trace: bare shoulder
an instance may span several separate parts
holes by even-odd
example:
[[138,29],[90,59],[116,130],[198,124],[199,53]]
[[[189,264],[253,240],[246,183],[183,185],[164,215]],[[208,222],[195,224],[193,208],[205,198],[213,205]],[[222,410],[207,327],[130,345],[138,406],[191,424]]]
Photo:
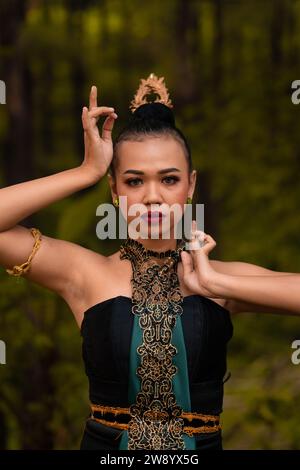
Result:
[[63,282],[58,292],[67,304],[74,316],[79,327],[83,317],[83,313],[90,304],[90,298],[93,298],[94,292],[100,298],[105,295],[106,287],[111,277],[111,261],[110,257],[85,247],[79,244],[63,240],[55,239],[51,239],[51,237],[46,237],[45,242],[51,246],[56,256],[61,253],[61,261],[60,266],[62,270],[66,269],[67,272]]
[[39,240],[34,240],[32,234],[28,228],[18,225],[10,229],[0,233],[0,265],[7,269],[11,269],[24,263],[30,258],[29,269],[22,275],[27,279],[56,292],[62,294],[70,289],[71,284],[75,287],[80,285],[88,267],[91,263],[105,264],[106,257],[90,250],[78,244],[68,241],[48,236],[42,232],[39,236]]
[[[92,264],[97,263],[100,265],[107,263],[107,257],[99,253],[89,249],[80,244],[65,240],[54,238],[44,235],[43,236],[43,243],[45,254],[47,250],[48,260],[51,255],[54,255],[56,260],[60,255],[62,261],[59,267],[63,267],[65,271],[69,273],[68,276],[71,280],[78,273],[78,277],[84,270],[89,268]],[[67,263],[63,266],[62,266],[62,262]],[[42,255],[42,250],[39,251]]]
[[[108,269],[111,264],[110,257],[75,243],[61,240],[61,251],[65,251],[68,260],[70,264],[70,269],[67,281],[66,287],[64,290],[64,297],[74,296],[83,299],[88,291],[89,285],[91,285],[96,276],[98,280],[104,279],[108,274]],[[100,283],[99,288],[101,287],[102,283]]]

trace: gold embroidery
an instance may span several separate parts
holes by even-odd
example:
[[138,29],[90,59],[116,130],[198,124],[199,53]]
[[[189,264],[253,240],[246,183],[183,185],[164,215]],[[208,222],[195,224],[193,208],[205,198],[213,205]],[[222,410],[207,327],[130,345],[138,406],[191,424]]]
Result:
[[[195,434],[204,433],[212,433],[217,431],[221,429],[221,426],[219,422],[219,415],[205,415],[200,413],[192,412],[182,412],[180,417],[189,421],[195,420],[199,420],[205,423],[209,422],[216,423],[209,426],[204,425],[194,426],[184,426],[182,431],[191,437]],[[116,421],[112,421],[102,418],[98,418],[94,416],[93,412],[100,412],[103,417],[103,413],[108,413],[114,415],[115,417],[119,415],[129,415],[129,408],[113,407],[102,405],[95,404],[91,404],[92,414],[90,418],[99,423],[118,429],[124,430],[128,430],[128,423],[123,423]],[[144,413],[147,415],[153,414],[156,419],[164,419],[167,415],[164,413],[148,411]]]
[[[129,413],[129,409],[128,407],[122,408],[124,407],[113,407],[106,405],[102,405],[90,403],[92,404],[90,404],[92,411],[99,411],[103,414],[104,413],[109,413],[117,415],[120,414],[127,414]],[[218,421],[219,419],[219,415],[213,415],[205,414],[194,412],[182,412],[182,417],[190,421],[195,419],[199,419],[206,422],[211,421]]]
[[182,415],[185,418],[190,421],[191,421],[194,419],[199,419],[205,422],[211,421],[215,421],[214,422],[219,420],[219,415],[206,415],[198,413],[192,412],[194,413],[187,412],[183,412]]
[[128,429],[128,424],[126,423],[119,423],[115,421],[114,422],[108,421],[104,419],[96,418],[93,415],[90,419],[94,420],[95,421],[110,427],[115,427],[113,428],[125,430]]
[[[196,427],[184,426],[182,431],[191,437],[195,434],[204,433],[212,433],[220,430],[221,429],[221,425],[219,423],[218,425],[210,426],[202,426]],[[89,419],[93,419],[95,421],[110,427],[115,427],[113,428],[124,430],[128,430],[128,424],[126,423],[119,423],[115,421],[113,422],[104,419],[96,418],[93,416]]]
[[113,407],[102,405],[95,404],[91,404],[91,407],[92,411],[99,411],[103,414],[104,413],[111,413],[116,415],[121,414],[128,414],[129,412],[129,408]]
[[194,434],[203,433],[210,433],[218,431],[221,429],[221,425],[216,425],[212,426],[201,426],[201,428],[193,427],[187,427],[189,426],[184,427],[184,432],[190,436],[191,438]]
[[184,425],[181,408],[176,402],[176,398],[172,390],[172,379],[177,371],[177,367],[173,364],[172,359],[177,353],[177,349],[171,344],[172,330],[176,323],[176,316],[182,314],[182,295],[180,291],[177,270],[178,261],[185,244],[182,239],[179,243],[177,249],[161,253],[145,249],[143,245],[135,240],[128,238],[120,249],[120,259],[128,258],[132,263],[133,272],[132,285],[133,289],[132,300],[132,313],[139,316],[139,325],[142,331],[142,344],[136,349],[141,358],[141,363],[136,372],[141,382],[141,388],[136,398],[136,402],[129,407],[131,418],[128,424],[128,450],[139,449],[184,449],[185,445],[182,436]]

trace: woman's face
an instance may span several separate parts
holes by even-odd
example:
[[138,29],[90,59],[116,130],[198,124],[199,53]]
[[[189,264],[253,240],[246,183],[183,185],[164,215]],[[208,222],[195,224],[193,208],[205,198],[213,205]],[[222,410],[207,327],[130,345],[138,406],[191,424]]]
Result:
[[[117,163],[115,170],[116,179],[109,178],[113,199],[117,196],[127,196],[127,222],[128,224],[140,214],[133,215],[128,213],[133,204],[144,204],[143,226],[147,228],[149,236],[151,225],[153,231],[161,234],[163,228],[162,223],[164,219],[165,226],[169,224],[172,235],[174,223],[174,216],[172,212],[168,216],[168,208],[174,204],[178,204],[183,212],[187,197],[192,197],[194,191],[196,179],[196,170],[189,174],[188,163],[181,144],[170,136],[162,136],[158,137],[147,137],[142,141],[124,141],[120,143],[118,148]],[[163,212],[162,216],[154,212],[154,211]]]

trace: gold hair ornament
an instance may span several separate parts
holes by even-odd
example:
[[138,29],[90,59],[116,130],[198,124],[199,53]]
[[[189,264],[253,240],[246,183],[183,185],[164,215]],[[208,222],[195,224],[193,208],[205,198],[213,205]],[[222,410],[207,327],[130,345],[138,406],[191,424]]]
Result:
[[[168,91],[164,82],[164,77],[159,78],[152,72],[147,79],[141,79],[139,87],[133,99],[129,108],[134,113],[137,108],[144,104],[151,102],[158,102],[164,104],[170,108],[174,108],[170,99]],[[147,95],[154,94],[158,95],[155,100],[147,101]]]

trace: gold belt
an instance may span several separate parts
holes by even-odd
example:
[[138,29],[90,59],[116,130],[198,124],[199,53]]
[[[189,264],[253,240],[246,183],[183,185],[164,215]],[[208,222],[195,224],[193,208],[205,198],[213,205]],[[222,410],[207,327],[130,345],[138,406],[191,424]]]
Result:
[[[113,407],[96,404],[91,404],[91,414],[90,418],[102,424],[119,429],[124,430],[128,429],[128,424],[131,418],[129,411],[129,408]],[[194,434],[203,433],[210,433],[218,431],[221,429],[220,419],[219,415],[210,415],[192,412],[182,412],[179,417],[183,419],[185,424],[182,431],[190,436]],[[155,421],[160,420],[165,422],[168,418],[168,413],[165,412],[149,410],[146,413],[148,419]]]

